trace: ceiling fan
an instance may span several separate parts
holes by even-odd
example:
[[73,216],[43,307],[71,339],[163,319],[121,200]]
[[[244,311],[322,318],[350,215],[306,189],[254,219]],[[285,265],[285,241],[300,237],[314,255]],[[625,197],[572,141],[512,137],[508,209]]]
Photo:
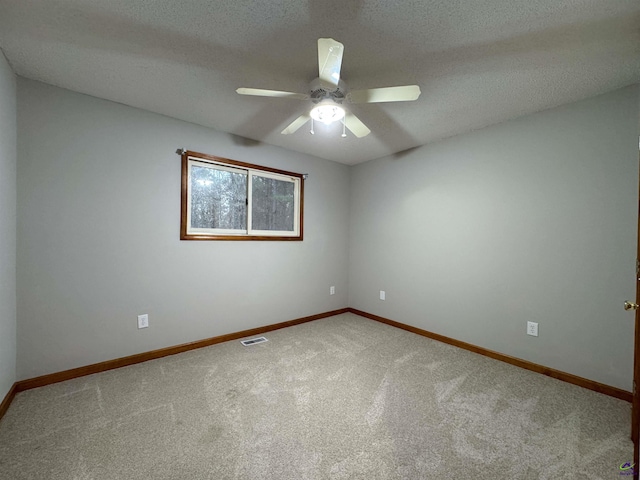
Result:
[[338,121],[342,121],[343,127],[342,137],[346,136],[345,127],[353,133],[358,138],[364,137],[370,133],[369,128],[352,113],[348,111],[342,106],[344,102],[353,104],[410,101],[416,100],[421,92],[417,85],[397,86],[350,91],[340,76],[344,45],[332,38],[319,38],[318,43],[318,53],[319,77],[313,80],[310,85],[310,90],[308,94],[280,91],[249,88],[237,88],[236,93],[246,95],[306,100],[310,99],[313,105],[310,111],[298,117],[280,133],[285,134],[291,134],[295,132],[311,119],[312,123],[311,133],[313,133],[313,120],[328,124]]

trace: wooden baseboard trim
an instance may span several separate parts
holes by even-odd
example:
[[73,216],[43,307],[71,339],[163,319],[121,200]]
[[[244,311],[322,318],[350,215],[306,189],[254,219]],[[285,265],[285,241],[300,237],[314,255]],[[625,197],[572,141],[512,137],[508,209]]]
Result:
[[184,352],[246,337],[263,334],[268,332],[332,316],[348,312],[347,308],[341,309],[274,324],[241,331],[179,345],[142,353],[59,372],[19,381],[14,384],[13,394],[23,391],[76,378],[160,358]]
[[633,393],[578,376],[514,357],[480,347],[461,341],[392,320],[376,315],[352,308],[348,308],[349,312],[383,323],[432,339],[498,360],[560,380],[610,396],[632,403]]
[[246,337],[257,335],[284,328],[349,312],[438,341],[539,373],[610,396],[629,402],[632,402],[632,393],[627,391],[591,380],[477,346],[363,311],[349,307],[297,319],[246,330],[129,356],[19,381],[13,385],[0,404],[0,420],[6,412],[15,396],[19,392],[80,377],[135,364],[155,359]]
[[9,390],[0,404],[0,420],[4,416],[15,396],[17,392],[17,383],[14,383]]

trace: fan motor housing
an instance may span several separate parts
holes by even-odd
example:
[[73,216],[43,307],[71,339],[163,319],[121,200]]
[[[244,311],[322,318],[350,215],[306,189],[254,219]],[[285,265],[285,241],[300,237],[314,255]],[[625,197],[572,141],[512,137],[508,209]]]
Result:
[[333,87],[327,88],[325,83],[321,82],[319,78],[315,78],[310,85],[310,98],[315,105],[324,100],[331,100],[338,104],[342,104],[346,97],[347,91],[347,85],[341,80],[340,80],[337,87]]

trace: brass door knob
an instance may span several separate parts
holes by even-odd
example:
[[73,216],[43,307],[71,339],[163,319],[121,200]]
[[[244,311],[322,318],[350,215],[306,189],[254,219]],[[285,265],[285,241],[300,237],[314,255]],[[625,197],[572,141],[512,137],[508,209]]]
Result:
[[640,309],[640,305],[627,301],[625,301],[624,305],[624,309],[627,310],[637,310],[639,307]]

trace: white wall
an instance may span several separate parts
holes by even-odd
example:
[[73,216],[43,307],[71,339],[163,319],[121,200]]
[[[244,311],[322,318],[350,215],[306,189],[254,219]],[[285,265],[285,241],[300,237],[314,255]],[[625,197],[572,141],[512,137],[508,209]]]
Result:
[[0,402],[16,380],[16,165],[17,157],[16,148],[17,136],[16,113],[16,78],[0,50]]
[[[358,165],[351,171],[351,214],[349,292],[349,306],[480,346],[631,391],[632,387],[634,314],[623,311],[623,301],[635,298],[634,272],[636,253],[638,204],[638,87],[632,87],[428,145],[407,153]],[[526,321],[539,322],[539,338],[525,335]],[[379,290],[386,290],[387,300],[378,300]]]
[[[234,137],[205,128],[24,79],[18,79],[18,380],[154,349],[349,306],[631,391],[633,315],[622,310],[623,300],[633,299],[638,187],[638,89],[634,87],[529,116],[351,168],[339,164]],[[178,146],[306,174],[305,242],[179,242],[180,168]],[[3,324],[0,372],[8,368],[7,385],[14,380],[12,358],[14,319]],[[16,195],[10,178],[16,157],[2,136],[1,195]],[[7,68],[0,87],[0,101],[10,102],[13,78]],[[150,313],[151,328],[139,331],[135,325],[137,313]],[[529,337],[524,334],[527,319],[540,323],[540,337]],[[2,201],[2,226],[12,221],[11,201]],[[0,251],[11,271],[11,245],[3,240]],[[12,292],[11,275],[3,274],[3,295]],[[336,296],[327,295],[330,284],[338,287]],[[381,288],[387,291],[387,301],[377,299]]]
[[[269,146],[262,145],[191,124],[20,78],[18,84],[18,378],[23,379],[136,353],[347,307],[349,170],[347,166]],[[304,242],[236,242],[180,241],[180,157],[174,153],[178,147],[310,175],[305,185]],[[150,329],[137,330],[136,314],[150,314]],[[335,285],[338,293],[329,297],[329,286]]]

